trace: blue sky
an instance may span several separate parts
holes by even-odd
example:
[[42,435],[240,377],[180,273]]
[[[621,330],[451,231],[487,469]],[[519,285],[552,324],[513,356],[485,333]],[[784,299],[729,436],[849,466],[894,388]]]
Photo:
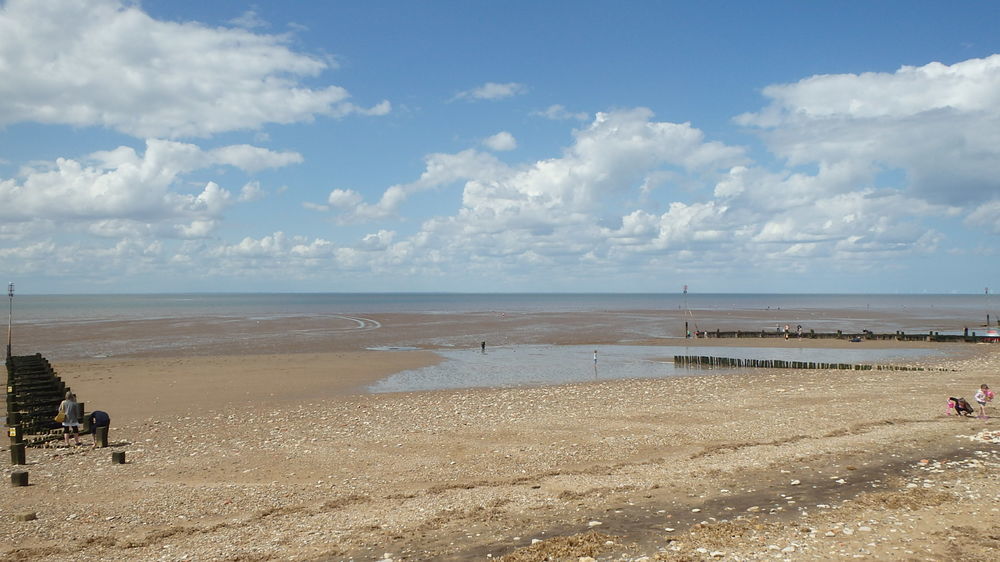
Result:
[[989,2],[374,2],[294,2],[59,0],[0,0],[0,272],[27,293],[250,291],[678,292],[685,283],[694,292],[839,292],[978,293],[1000,282],[1000,34],[1000,4]]

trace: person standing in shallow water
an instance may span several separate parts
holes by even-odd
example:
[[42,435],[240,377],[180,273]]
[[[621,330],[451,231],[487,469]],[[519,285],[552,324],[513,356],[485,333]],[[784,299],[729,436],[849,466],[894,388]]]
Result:
[[65,396],[65,398],[59,405],[59,412],[63,413],[65,417],[62,422],[64,441],[68,448],[70,444],[69,437],[71,431],[74,435],[75,442],[77,446],[82,445],[79,434],[80,428],[79,420],[80,416],[79,405],[74,394],[68,390]]

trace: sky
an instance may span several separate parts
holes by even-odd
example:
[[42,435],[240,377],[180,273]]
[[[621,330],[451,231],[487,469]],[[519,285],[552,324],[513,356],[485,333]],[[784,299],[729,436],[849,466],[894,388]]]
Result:
[[680,292],[686,284],[692,293],[981,293],[1000,282],[1000,5],[985,1],[782,2],[568,1],[347,1],[0,0],[0,273],[22,293],[292,292]]

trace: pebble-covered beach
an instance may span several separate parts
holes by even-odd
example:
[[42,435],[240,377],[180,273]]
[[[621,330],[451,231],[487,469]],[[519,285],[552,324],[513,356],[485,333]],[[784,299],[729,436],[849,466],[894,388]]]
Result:
[[[968,345],[955,357],[934,360],[935,371],[762,370],[659,379],[600,381],[555,386],[330,396],[270,401],[275,388],[242,386],[253,398],[188,412],[180,389],[142,415],[113,424],[110,449],[50,448],[28,450],[29,487],[0,487],[0,558],[12,560],[489,560],[695,560],[812,559],[986,560],[1000,552],[1000,455],[997,420],[946,416],[946,396],[971,392],[1000,373],[1000,350],[986,345]],[[177,360],[145,358],[137,365],[168,370]],[[112,464],[112,451],[125,451],[126,464]],[[369,356],[347,354],[340,359],[353,365]],[[71,385],[75,374],[61,371]]]

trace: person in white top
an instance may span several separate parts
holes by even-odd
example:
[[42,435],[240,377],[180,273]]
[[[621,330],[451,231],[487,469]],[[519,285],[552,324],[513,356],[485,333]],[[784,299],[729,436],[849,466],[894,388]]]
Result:
[[992,401],[994,394],[987,384],[984,383],[976,393],[973,399],[979,404],[980,410],[980,418],[987,419],[986,410],[986,403]]

